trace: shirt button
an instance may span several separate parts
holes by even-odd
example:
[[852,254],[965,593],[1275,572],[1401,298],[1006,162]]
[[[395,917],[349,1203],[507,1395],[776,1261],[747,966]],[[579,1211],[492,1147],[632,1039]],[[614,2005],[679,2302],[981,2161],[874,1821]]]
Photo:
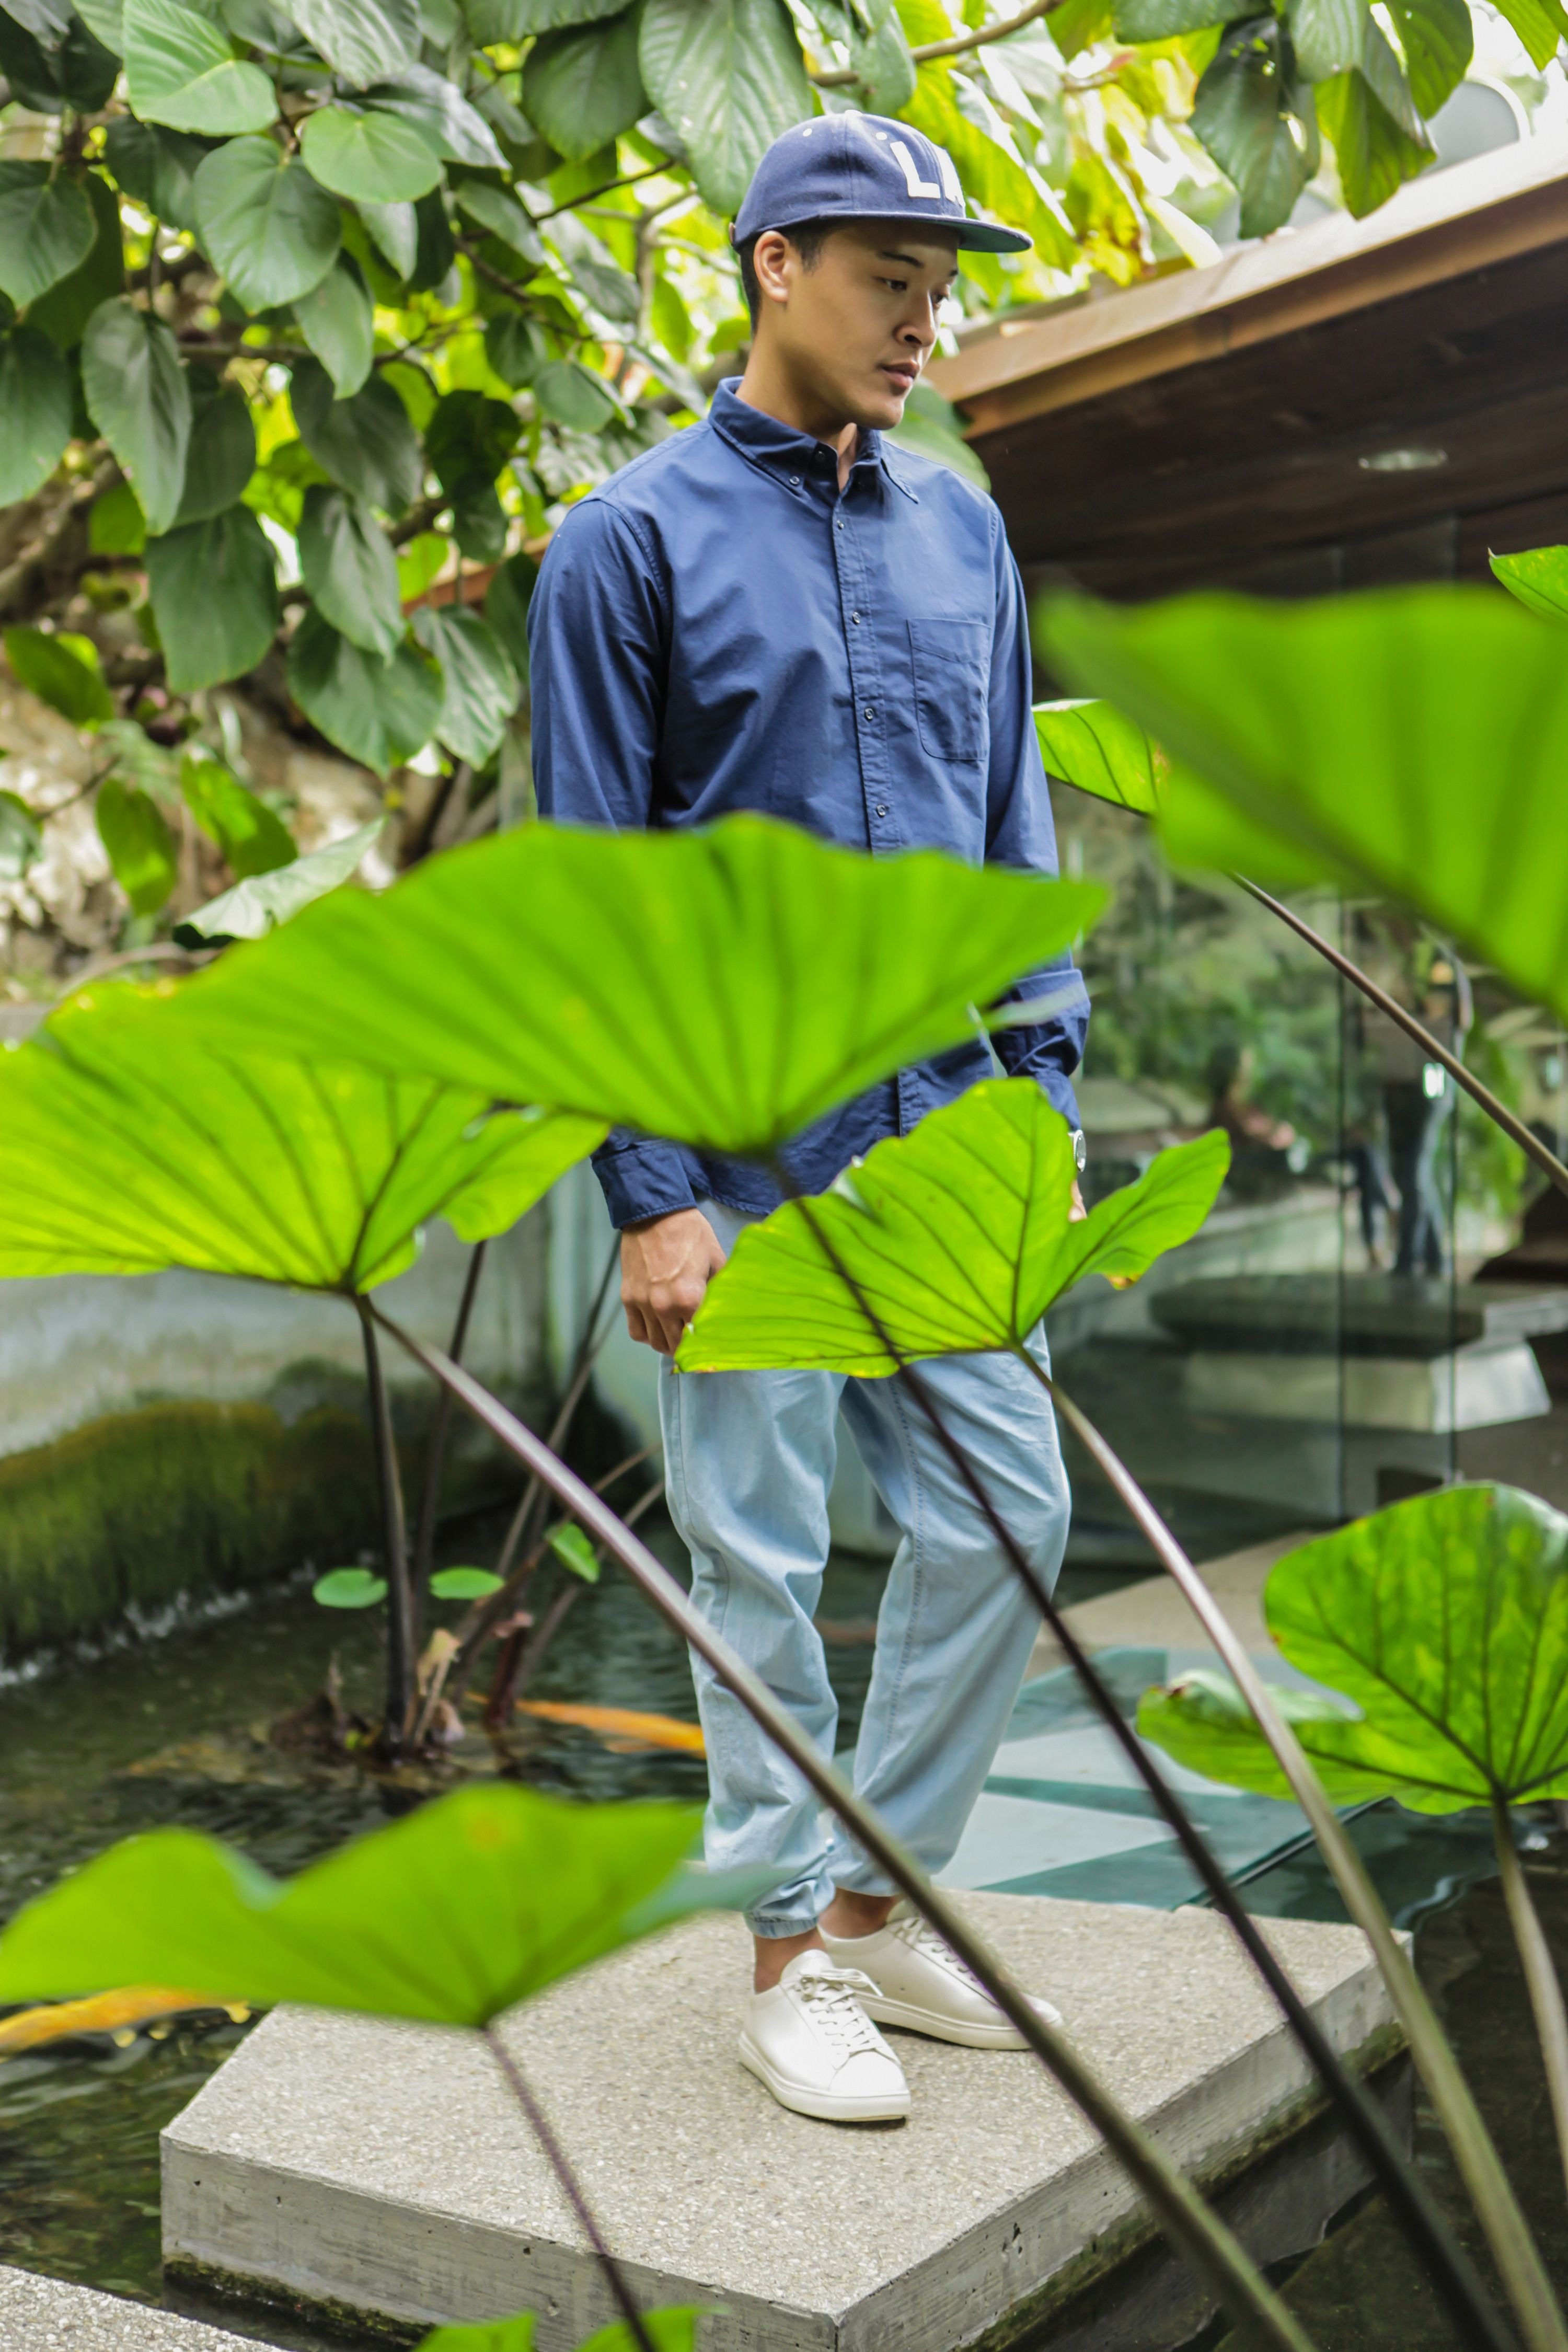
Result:
[[874,707],[867,706],[863,709],[863,719],[868,722],[871,721],[875,716]]
[[791,475],[788,479],[791,487],[801,487],[801,477],[798,475]]
[[845,525],[842,520],[838,520],[836,524],[836,529],[841,531],[845,529]]
[[860,625],[861,616],[858,611],[851,614],[850,618],[853,625]]
[[883,818],[888,814],[887,804],[877,804],[875,814],[879,818]]

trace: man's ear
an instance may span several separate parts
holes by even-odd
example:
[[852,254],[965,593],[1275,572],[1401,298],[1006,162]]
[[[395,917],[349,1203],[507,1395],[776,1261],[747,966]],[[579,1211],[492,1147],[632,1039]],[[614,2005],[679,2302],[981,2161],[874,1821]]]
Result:
[[768,230],[760,236],[753,249],[752,265],[763,302],[781,303],[787,300],[795,267],[798,266],[798,258],[787,237],[779,230]]

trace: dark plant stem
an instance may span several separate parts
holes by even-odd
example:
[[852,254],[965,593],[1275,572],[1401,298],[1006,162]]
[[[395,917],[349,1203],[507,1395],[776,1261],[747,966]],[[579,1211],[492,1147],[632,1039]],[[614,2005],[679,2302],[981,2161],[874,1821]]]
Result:
[[1106,2094],[1066,2035],[1045,2022],[1000,1962],[870,1808],[865,1805],[758,1676],[704,1620],[672,1577],[591,1489],[477,1381],[373,1308],[380,1324],[561,1500],[598,1544],[629,1574],[665,1621],[697,1652],[883,1872],[973,1972],[1026,2042],[1103,2137],[1163,2223],[1240,2327],[1258,2343],[1311,2352],[1303,2333],[1222,2221],[1212,2213],[1163,2147]]
[[376,1332],[376,1313],[364,1297],[354,1299],[361,1318],[387,1585],[387,1670],[385,1721],[381,1740],[387,1754],[395,1758],[403,1748],[414,1691],[414,1638],[403,1501],[388,1393],[384,1381]]
[[1495,1843],[1510,1922],[1519,1951],[1542,2053],[1560,2156],[1568,2182],[1568,2021],[1560,1978],[1513,1839],[1507,1799],[1494,1791],[1491,1805]]
[[[849,1270],[806,1199],[776,1161],[770,1172],[795,1202],[825,1259],[889,1357],[899,1363],[900,1379],[1065,1654],[1106,1726],[1268,1989],[1401,2217],[1454,2295],[1455,2315],[1470,2344],[1499,2352],[1510,2340],[1479,2284],[1450,2243],[1451,2236],[1412,2178],[1382,2118],[1322,2032],[1188,1813],[1116,1703],[1114,1696],[1054,1602],[1052,1592],[1006,1524],[962,1445],[950,1431],[928,1384],[912,1365],[904,1360],[862,1286]],[[1013,1352],[1053,1398],[1055,1387],[1026,1348]]]
[[492,2024],[484,2028],[484,2037],[512,2095],[527,2118],[604,2272],[607,2283],[639,2352],[656,2352],[645,2322],[621,2267],[611,2252],[583,2189],[514,2058]]
[[[1029,1357],[1032,1371],[1173,1580],[1229,1669],[1305,1814],[1348,1912],[1373,1948],[1417,2067],[1429,2092],[1528,2339],[1536,2348],[1563,2343],[1563,2323],[1542,2263],[1449,2042],[1340,1817],[1229,1621],[1126,1464],[1064,1390]],[[1507,2340],[1464,2254],[1451,2246],[1440,2221],[1436,2247],[1427,2238],[1427,2222],[1411,2222],[1437,2273],[1447,2284],[1458,2318],[1473,2344],[1481,2323],[1493,2329],[1493,2340]],[[1405,2219],[1423,2192],[1401,2169],[1401,2191],[1391,2201]]]
[[[439,1511],[441,1482],[446,1460],[453,1406],[449,1393],[442,1389],[438,1393],[430,1433],[425,1479],[414,1549],[412,1571],[412,1611],[415,1642],[418,1639],[426,1603]],[[452,1360],[461,1362],[476,1295],[486,1256],[487,1244],[481,1239],[471,1250],[448,1349]]]
[[1540,1167],[1558,1191],[1568,1196],[1568,1167],[1487,1087],[1410,1012],[1295,911],[1243,876],[1233,874],[1231,878],[1256,901],[1269,909],[1411,1038],[1464,1089],[1496,1125]]

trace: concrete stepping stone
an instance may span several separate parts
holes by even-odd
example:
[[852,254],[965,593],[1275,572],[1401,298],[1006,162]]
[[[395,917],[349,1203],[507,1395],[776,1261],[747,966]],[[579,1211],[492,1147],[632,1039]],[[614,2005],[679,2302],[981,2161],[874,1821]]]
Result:
[[258,2352],[254,2341],[123,2298],[47,2277],[0,2266],[0,2352]]
[[[961,2344],[1004,2345],[1150,2234],[1135,2197],[1091,2130],[1028,2053],[973,2052],[898,2034],[914,2100],[907,2125],[851,2129],[781,2110],[734,2055],[750,1948],[739,1920],[710,1916],[567,1980],[505,2021],[505,2038],[554,2126],[609,2240],[645,2301],[721,2305],[704,2330],[705,2352],[949,2352]],[[267,2019],[163,2135],[164,2260],[205,2285],[404,2322],[411,2341],[421,2325],[535,2310],[538,2352],[564,2352],[614,2315],[600,2275],[551,2172],[476,2036],[294,2009]],[[1201,2175],[1228,2174],[1318,2105],[1300,2056],[1216,1915],[978,1893],[959,1898],[1025,1984],[1051,1995],[1104,2081]],[[1334,2043],[1368,2064],[1397,2046],[1384,1992],[1358,1933],[1342,1927],[1282,1920],[1267,1930]]]

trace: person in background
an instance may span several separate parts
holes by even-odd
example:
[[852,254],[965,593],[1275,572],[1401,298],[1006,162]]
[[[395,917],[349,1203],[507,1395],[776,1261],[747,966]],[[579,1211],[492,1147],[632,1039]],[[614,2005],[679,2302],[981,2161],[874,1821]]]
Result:
[[[744,374],[721,385],[707,418],[644,454],[568,512],[545,557],[530,613],[534,759],[541,814],[575,824],[662,829],[757,810],[879,858],[921,846],[1048,875],[1057,871],[1052,812],[1031,714],[1031,670],[1023,590],[995,506],[964,478],[887,442],[931,352],[962,250],[1023,248],[1023,236],[969,217],[952,160],[908,124],[847,112],[797,124],[767,150],[732,229],[755,331]],[[668,1507],[692,1556],[694,1601],[830,1756],[838,1714],[816,1624],[840,1413],[902,1536],[886,1589],[855,1765],[856,1786],[934,1874],[952,1857],[1016,1700],[1037,1627],[1037,1609],[902,1383],[781,1370],[672,1377],[669,1358],[740,1231],[777,1203],[774,1185],[755,1168],[617,1132],[595,1158],[622,1250],[622,1296],[631,1337],[658,1351]],[[747,1915],[755,1943],[739,2054],[784,2105],[827,2120],[879,2122],[909,2112],[909,2086],[879,2021],[987,2050],[1023,2045],[948,1948],[910,1914],[703,1663],[693,1661],[710,1780],[705,1849],[711,1866],[762,1864],[776,1881]],[[996,1354],[933,1361],[923,1375],[1017,1540],[1048,1584],[1063,1558],[1069,1504],[1049,1402],[1014,1359]],[[994,1068],[980,1039],[925,1066],[902,1071],[796,1138],[785,1155],[794,1181],[809,1192]],[[1076,1131],[1072,1080],[1087,1027],[1087,999],[1067,957],[1018,984],[1016,1002],[1052,993],[1048,1016],[997,1034],[1004,1067],[1037,1081]]]

